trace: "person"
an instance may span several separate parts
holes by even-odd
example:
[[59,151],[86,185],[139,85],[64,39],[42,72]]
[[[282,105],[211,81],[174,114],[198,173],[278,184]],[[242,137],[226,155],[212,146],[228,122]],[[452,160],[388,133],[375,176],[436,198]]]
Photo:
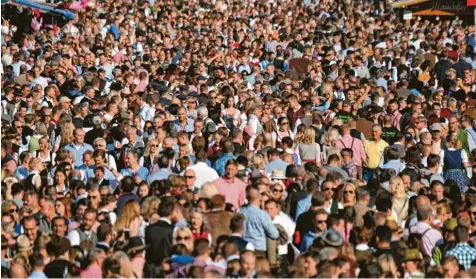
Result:
[[95,225],[97,216],[97,211],[91,208],[87,208],[84,213],[81,226],[77,229],[70,232],[68,236],[69,241],[70,241],[72,246],[80,245],[83,241],[87,240],[91,241],[94,245],[98,242],[96,232],[93,231],[93,225]]
[[[458,147],[458,140],[456,136],[452,135],[448,135],[446,139],[448,149],[441,151],[439,155],[441,159],[440,158],[440,162],[442,161],[444,165],[444,170],[446,174],[445,180],[452,179],[456,181],[461,192],[466,191],[465,187],[468,183],[468,175],[472,173],[469,168],[468,156],[465,150]],[[463,171],[463,167],[466,171],[466,175]]]
[[403,259],[404,274],[404,278],[425,278],[425,274],[420,270],[419,266],[423,260],[418,249],[406,249],[405,251],[405,255]]
[[455,256],[458,261],[458,263],[464,266],[465,270],[469,270],[473,264],[473,262],[476,258],[476,249],[468,244],[469,238],[469,231],[467,227],[463,226],[457,226],[454,230],[455,237],[457,242],[456,247],[446,252],[446,256]]
[[234,145],[232,141],[230,140],[224,140],[220,142],[221,148],[222,152],[223,151],[224,155],[222,156],[217,160],[215,162],[213,167],[217,173],[221,176],[225,175],[225,170],[227,162],[231,159],[236,159],[236,155],[233,155],[234,149]]
[[243,214],[237,214],[231,218],[230,223],[230,228],[231,234],[228,238],[228,241],[236,244],[239,251],[242,253],[245,251],[255,251],[254,245],[250,242],[243,239],[243,232],[245,229],[244,223],[246,218]]
[[85,270],[80,273],[80,277],[83,278],[97,278],[102,277],[102,265],[104,261],[106,258],[106,254],[102,249],[96,248],[92,249],[88,255],[88,258],[90,263]]
[[95,150],[93,148],[91,145],[84,142],[85,133],[83,129],[79,128],[74,130],[74,135],[73,133],[74,138],[73,142],[70,144],[65,146],[64,149],[69,151],[72,152],[74,158],[74,166],[78,168],[81,164],[82,166],[82,161],[83,155],[85,151],[90,150],[91,152]]
[[217,179],[212,183],[217,187],[218,193],[224,195],[226,199],[226,202],[232,204],[236,209],[243,205],[245,201],[246,195],[246,184],[238,178],[236,176],[238,169],[238,163],[235,159],[231,159],[226,162],[225,167],[225,175]]
[[269,150],[268,150],[267,154],[269,163],[266,165],[265,170],[268,173],[272,173],[274,169],[275,170],[279,170],[283,173],[285,173],[286,169],[289,164],[284,161],[280,158],[280,154],[278,150],[274,148],[273,148]]
[[314,227],[312,231],[307,232],[303,237],[300,250],[303,251],[307,251],[309,248],[313,243],[315,239],[320,237],[327,229],[327,221],[328,215],[329,215],[327,211],[323,209],[319,209],[313,213],[313,223]]
[[418,234],[422,236],[424,251],[423,249],[424,254],[429,256],[435,246],[440,244],[443,239],[442,234],[437,230],[432,228],[431,226],[433,219],[432,207],[428,205],[423,205],[417,208],[417,216],[418,222],[416,225],[409,227],[409,232]]
[[388,145],[381,137],[382,133],[382,128],[378,125],[374,125],[372,128],[372,140],[366,141],[364,142],[364,146],[366,153],[367,157],[364,163],[363,178],[367,182],[372,176],[374,169],[378,167],[379,162],[384,150]]
[[258,187],[253,185],[246,188],[246,198],[249,204],[238,211],[246,217],[245,224],[245,230],[242,237],[253,244],[255,248],[255,254],[258,255],[265,256],[267,248],[266,245],[266,237],[273,239],[277,239],[280,234],[272,222],[271,217],[259,208],[260,204],[260,196]]
[[194,171],[196,176],[195,185],[197,189],[201,189],[202,186],[206,183],[212,182],[217,179],[219,178],[218,173],[212,168],[208,166],[206,162],[207,160],[207,154],[204,150],[200,150],[195,154],[196,162],[194,165],[188,167],[186,170],[192,170]]
[[224,195],[219,194],[215,194],[210,198],[211,210],[205,214],[209,224],[212,242],[211,242],[215,247],[218,237],[222,235],[229,235],[233,233],[231,230],[231,220],[235,215],[235,213],[226,210],[226,199]]

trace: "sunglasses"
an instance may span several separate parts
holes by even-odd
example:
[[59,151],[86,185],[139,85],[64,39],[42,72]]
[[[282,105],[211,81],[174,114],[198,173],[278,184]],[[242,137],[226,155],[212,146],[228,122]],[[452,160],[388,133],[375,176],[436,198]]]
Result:
[[282,190],[274,189],[273,192],[277,192],[281,193],[285,191]]
[[317,220],[318,225],[319,224],[326,223],[327,220]]
[[470,211],[469,213],[472,215],[476,216],[476,211]]
[[333,188],[324,188],[323,191],[329,191],[329,190],[334,192],[336,190]]
[[354,191],[344,191],[344,194],[354,194]]
[[65,171],[71,171],[71,168],[65,168]]
[[195,176],[185,176],[186,179],[191,179],[195,178]]
[[99,144],[95,144],[94,147],[102,147],[105,145]]
[[100,197],[98,196],[88,196],[88,198],[92,199],[96,199]]
[[152,145],[150,146],[152,147],[158,147],[160,145],[154,145],[156,144]]
[[190,236],[180,237],[182,236],[177,236],[176,239],[178,241],[186,240],[190,240],[192,238]]
[[12,213],[18,212],[18,208],[14,208],[16,209],[10,209],[9,212]]

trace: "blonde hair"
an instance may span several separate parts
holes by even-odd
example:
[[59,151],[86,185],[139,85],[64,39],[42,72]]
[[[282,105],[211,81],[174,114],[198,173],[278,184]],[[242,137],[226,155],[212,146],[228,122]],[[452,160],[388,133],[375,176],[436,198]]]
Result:
[[326,132],[323,137],[322,143],[325,145],[330,146],[335,146],[336,141],[339,140],[339,135],[340,137],[338,130],[334,128],[332,128]]
[[259,154],[254,154],[251,161],[253,167],[257,169],[262,169],[264,166],[265,161],[263,155]]
[[314,128],[310,127],[308,128],[306,128],[305,132],[304,130],[304,135],[302,141],[303,144],[307,145],[311,145],[315,144],[315,132]]
[[118,232],[121,231],[126,228],[130,228],[130,226],[132,222],[135,218],[140,218],[140,209],[139,204],[137,201],[133,200],[128,200],[125,204],[116,222],[115,227]]
[[149,196],[151,197],[147,197],[142,203],[140,207],[141,213],[144,219],[148,220],[153,213],[157,212],[158,208],[160,204],[160,200],[158,197],[154,196]]
[[121,266],[120,271],[120,275],[125,278],[133,278],[134,274],[132,268],[131,262],[127,254],[123,251],[118,251],[113,254],[112,258],[117,261],[120,265]]
[[[152,139],[148,141],[145,149],[144,154],[143,156],[146,157],[150,155],[150,153],[151,145],[155,143],[158,144],[158,140],[156,139]],[[155,154],[153,155],[158,155],[158,154],[159,153],[157,152],[157,154]],[[158,152],[159,150],[157,147],[157,149]]]
[[209,199],[215,195],[218,194],[218,191],[216,187],[213,183],[207,182],[202,185],[198,194],[199,199],[200,198],[202,197],[206,198],[210,198]]
[[394,194],[396,198],[405,198],[406,196],[406,194],[404,186],[403,181],[400,177],[396,176],[397,177],[393,177],[390,181],[390,191]]
[[73,123],[72,122],[68,122],[62,127],[61,132],[61,145],[65,146],[66,145],[70,144],[73,141],[74,137],[74,133],[75,127]]
[[437,215],[445,214],[450,213],[451,213],[451,210],[448,204],[444,203],[442,204],[438,204],[436,208],[436,211]]

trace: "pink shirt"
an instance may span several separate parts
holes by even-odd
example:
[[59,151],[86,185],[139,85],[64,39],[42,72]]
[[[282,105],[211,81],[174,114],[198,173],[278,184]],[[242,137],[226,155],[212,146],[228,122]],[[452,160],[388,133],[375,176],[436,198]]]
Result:
[[96,264],[92,264],[94,265],[89,265],[84,271],[80,273],[80,278],[102,278],[102,271],[100,266]]
[[145,262],[145,258],[143,257],[136,257],[131,260],[131,266],[135,276],[137,276],[137,278],[143,278],[143,270]]
[[245,203],[246,197],[246,186],[247,186],[244,182],[237,178],[235,178],[233,183],[229,183],[222,177],[220,177],[213,182],[216,187],[219,193],[225,196],[226,202],[231,204],[237,209]]
[[336,146],[340,152],[341,150],[345,148],[351,148],[353,152],[353,156],[352,159],[355,165],[359,167],[362,166],[363,161],[367,160],[366,159],[366,155],[364,147],[362,142],[360,139],[354,138],[350,135],[344,135],[340,140],[336,141]]

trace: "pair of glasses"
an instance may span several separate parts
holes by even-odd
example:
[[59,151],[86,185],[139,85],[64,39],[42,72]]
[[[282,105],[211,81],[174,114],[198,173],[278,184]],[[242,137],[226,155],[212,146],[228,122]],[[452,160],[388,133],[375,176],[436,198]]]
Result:
[[470,211],[469,213],[474,216],[476,216],[476,211]]
[[159,145],[154,145],[156,144],[152,145],[150,146],[152,147],[159,147]]
[[344,191],[344,194],[354,194],[354,192],[352,191]]
[[283,190],[274,189],[273,192],[277,192],[281,193],[285,191]]
[[333,191],[334,193],[335,189],[333,188],[325,188],[323,189],[324,193],[326,191]]
[[176,239],[178,241],[186,240],[185,241],[192,239],[191,238],[190,236],[180,237],[182,236],[177,236]]
[[96,199],[100,197],[98,196],[88,196],[88,198],[92,199]]
[[9,212],[12,213],[18,212],[18,208],[14,208],[16,209],[10,209]]
[[319,224],[326,223],[327,220],[317,220],[318,225]]
[[95,144],[94,147],[102,147],[105,145],[99,144]]
[[195,178],[195,176],[185,176],[186,179],[191,179]]

